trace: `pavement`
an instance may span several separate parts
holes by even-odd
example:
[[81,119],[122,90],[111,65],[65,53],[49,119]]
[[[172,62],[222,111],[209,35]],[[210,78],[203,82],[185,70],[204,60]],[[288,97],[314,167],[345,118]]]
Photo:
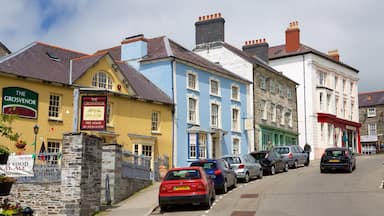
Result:
[[137,216],[147,216],[151,214],[154,209],[158,206],[158,193],[160,182],[153,182],[153,184],[137,192],[128,198],[116,204],[114,204],[109,208],[96,215],[99,216],[130,216],[128,215]]

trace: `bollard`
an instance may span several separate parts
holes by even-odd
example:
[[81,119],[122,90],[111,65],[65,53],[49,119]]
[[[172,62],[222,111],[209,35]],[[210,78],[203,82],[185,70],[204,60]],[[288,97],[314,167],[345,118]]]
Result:
[[33,216],[33,212],[35,212],[29,207],[25,207],[21,212],[23,216]]

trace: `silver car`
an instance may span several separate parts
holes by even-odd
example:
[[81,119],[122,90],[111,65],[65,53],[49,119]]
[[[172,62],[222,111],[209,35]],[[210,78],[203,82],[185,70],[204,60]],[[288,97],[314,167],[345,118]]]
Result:
[[288,162],[289,167],[292,168],[296,168],[301,165],[305,165],[306,166],[308,162],[308,156],[306,152],[298,145],[289,145],[285,146],[278,146],[273,148],[273,150],[281,154]]
[[223,159],[229,163],[231,167],[235,172],[237,176],[237,178],[243,180],[244,182],[248,182],[253,178],[257,178],[261,179],[263,176],[263,170],[260,164],[257,162],[255,160],[252,156],[248,154],[243,154],[245,155],[227,155],[222,157],[222,160]]

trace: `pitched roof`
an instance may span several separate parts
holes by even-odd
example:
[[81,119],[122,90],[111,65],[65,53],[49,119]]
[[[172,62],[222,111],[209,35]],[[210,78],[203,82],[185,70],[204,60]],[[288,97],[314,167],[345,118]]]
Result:
[[[107,52],[100,52],[93,55],[86,54],[38,42],[34,42],[21,50],[11,54],[4,58],[0,59],[0,72],[46,81],[70,85],[73,82],[69,82],[70,72],[70,63],[72,59],[72,81],[79,79],[85,72],[102,58],[107,55],[111,55]],[[134,69],[126,64],[121,62],[116,62],[123,74],[136,93],[138,98],[171,104],[170,98],[152,83]]]
[[220,74],[239,80],[243,82],[249,83],[251,82],[245,79],[240,76],[225,69],[220,65],[214,63],[185,48],[179,44],[172,40],[164,36],[163,36],[151,39],[148,39],[148,55],[143,58],[142,62],[146,62],[154,60],[172,57],[189,63]]
[[113,47],[107,49],[99,50],[95,53],[100,53],[109,52],[110,55],[116,60],[121,60],[121,45]]
[[358,97],[359,103],[359,107],[363,107],[379,105],[384,105],[384,91],[377,91],[373,92],[369,92],[359,93]]
[[241,50],[227,43],[223,42],[223,46],[240,57],[252,64],[263,67],[265,69],[269,71],[277,74],[297,84],[299,83],[297,83],[280,72],[276,70],[270,66],[261,59],[256,56],[252,56]]
[[337,61],[331,58],[326,54],[308,46],[301,44],[298,50],[293,52],[286,52],[285,48],[285,44],[281,45],[275,46],[269,48],[269,59],[271,60],[288,57],[312,53],[328,60],[345,67],[354,71],[357,73],[360,72],[355,68],[351,66],[339,61]]

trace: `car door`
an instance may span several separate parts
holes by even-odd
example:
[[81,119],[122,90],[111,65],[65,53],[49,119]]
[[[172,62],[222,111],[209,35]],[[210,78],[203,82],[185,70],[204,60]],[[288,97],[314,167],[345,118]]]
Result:
[[285,166],[285,161],[284,163],[283,156],[281,154],[275,151],[273,151],[273,154],[276,161],[276,170],[281,171],[283,170]]
[[300,158],[300,162],[301,164],[305,164],[307,161],[307,153],[305,152],[304,151],[301,147],[302,146],[297,146],[297,150]]
[[253,178],[254,177],[258,175],[257,170],[257,165],[254,158],[253,157],[249,155],[245,155],[244,158],[245,156],[245,160],[246,160],[250,170],[250,174]]
[[227,179],[228,186],[230,186],[234,185],[234,183],[236,176],[234,173],[233,169],[230,166],[227,161],[223,160],[221,160],[226,179]]

